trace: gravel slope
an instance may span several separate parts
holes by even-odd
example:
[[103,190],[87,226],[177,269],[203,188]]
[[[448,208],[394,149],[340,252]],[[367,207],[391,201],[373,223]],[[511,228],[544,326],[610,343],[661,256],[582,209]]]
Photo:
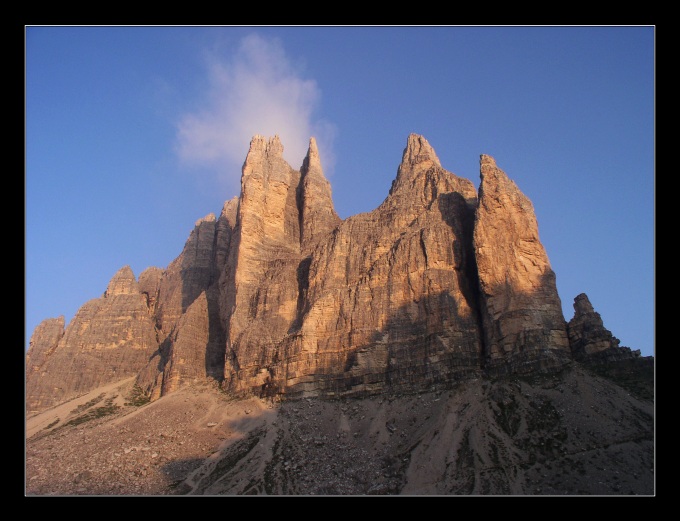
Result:
[[122,381],[26,419],[26,495],[162,495],[185,494],[225,495],[248,494],[306,495],[430,495],[453,494],[476,495],[653,495],[655,491],[654,468],[654,403],[576,365],[559,375],[470,381],[444,392],[326,401],[306,399],[276,403],[256,398],[235,400],[222,393],[212,381],[200,383],[147,404],[135,392],[132,380]]

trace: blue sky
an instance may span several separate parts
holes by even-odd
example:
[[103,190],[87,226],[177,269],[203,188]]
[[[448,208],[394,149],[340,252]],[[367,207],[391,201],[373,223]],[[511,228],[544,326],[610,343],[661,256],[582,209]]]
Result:
[[573,297],[585,291],[609,330],[627,346],[654,355],[655,195],[655,30],[654,26],[200,27],[29,26],[25,28],[25,260],[25,349],[33,330],[43,319],[64,315],[68,323],[83,303],[102,295],[115,271],[128,264],[137,276],[148,266],[165,267],[179,254],[197,219],[220,210],[225,201],[239,194],[241,169],[252,134],[280,135],[290,166],[300,168],[310,136],[315,136],[340,217],[372,210],[386,197],[410,132],[421,134],[432,144],[444,168],[479,185],[479,155],[488,153],[534,203],[541,238],[554,269],[566,320],[573,318]]

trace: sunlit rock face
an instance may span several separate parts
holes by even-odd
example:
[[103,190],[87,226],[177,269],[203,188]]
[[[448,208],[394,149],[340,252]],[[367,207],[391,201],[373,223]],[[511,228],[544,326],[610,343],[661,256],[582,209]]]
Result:
[[532,203],[496,164],[493,158],[487,155],[481,155],[481,183],[479,191],[479,205],[475,216],[474,245],[480,289],[480,305],[484,334],[484,365],[490,373],[530,372],[539,369],[558,368],[570,362],[570,352],[565,321],[556,287],[555,277],[544,248],[539,239],[538,227]]
[[65,318],[61,316],[57,318],[45,319],[36,327],[31,337],[26,358],[26,404],[27,412],[39,411],[52,403],[53,387],[61,385],[61,382],[54,381],[50,378],[45,379],[46,373],[46,365],[52,356],[64,334]]
[[223,311],[229,325],[224,387],[231,391],[297,396],[358,394],[445,386],[455,380],[479,374],[481,347],[471,240],[477,192],[471,182],[444,170],[427,140],[414,134],[410,136],[390,194],[376,210],[340,221],[333,209],[330,187],[324,176],[313,139],[299,175],[282,159],[279,141],[254,138],[243,169],[242,188],[234,245],[224,280],[227,306]]
[[219,279],[225,268],[230,249],[238,204],[238,198],[233,198],[225,203],[219,217],[209,214],[196,222],[180,255],[164,270],[149,268],[140,275],[140,285],[147,280],[150,308],[155,320],[160,348],[155,352],[137,378],[137,385],[155,399],[179,388],[186,383],[206,376],[221,381],[223,376],[225,343],[225,327],[220,318],[221,298]]
[[153,318],[149,311],[146,297],[140,291],[134,275],[129,266],[125,266],[115,274],[101,298],[91,300],[81,307],[64,331],[64,317],[44,321],[36,330],[32,338],[27,357],[26,392],[27,412],[39,411],[77,396],[110,382],[137,375],[144,367],[158,346]]
[[270,384],[278,391],[294,395],[336,395],[421,389],[447,385],[452,381],[478,374],[480,349],[479,321],[474,301],[476,289],[470,276],[474,268],[470,242],[476,193],[472,183],[443,169],[430,145],[421,136],[410,135],[394,183],[386,200],[374,211],[350,217],[321,239],[299,270],[301,294],[298,317],[284,342],[279,363],[272,367]]
[[48,407],[99,385],[126,376],[136,376],[136,385],[152,399],[174,392],[189,383],[210,377],[228,393],[267,396],[337,396],[413,392],[451,387],[454,383],[476,377],[558,370],[578,359],[622,352],[585,297],[577,297],[575,318],[567,326],[546,251],[540,241],[533,204],[487,154],[481,156],[479,194],[472,182],[447,171],[424,136],[410,134],[389,193],[377,209],[341,220],[335,212],[331,190],[313,137],[299,170],[285,162],[280,138],[253,137],[243,165],[240,195],[226,202],[218,217],[211,213],[196,222],[180,255],[164,269],[154,267],[144,270],[137,281],[129,266],[116,273],[102,298],[86,303],[65,330],[63,318],[46,320],[35,330],[27,358],[27,403],[30,411]]

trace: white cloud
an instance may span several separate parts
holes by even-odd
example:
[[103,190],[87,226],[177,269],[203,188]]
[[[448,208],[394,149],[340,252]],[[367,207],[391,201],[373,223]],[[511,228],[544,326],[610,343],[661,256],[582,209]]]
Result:
[[240,169],[247,153],[250,140],[255,134],[271,137],[278,134],[284,147],[284,157],[293,168],[299,169],[306,154],[310,137],[314,136],[318,144],[323,167],[328,175],[333,163],[332,143],[336,129],[332,124],[313,118],[320,101],[320,91],[314,79],[304,79],[292,65],[279,41],[266,39],[255,33],[241,39],[239,47],[231,58],[226,60],[211,54],[208,60],[208,88],[200,109],[182,116],[177,126],[177,153],[185,163],[215,168],[220,175],[240,177]]

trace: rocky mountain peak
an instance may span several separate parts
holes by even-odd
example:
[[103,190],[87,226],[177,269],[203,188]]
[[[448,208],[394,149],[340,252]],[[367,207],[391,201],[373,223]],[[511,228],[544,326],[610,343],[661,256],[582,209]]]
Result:
[[404,150],[402,158],[402,165],[406,164],[411,165],[428,162],[437,166],[441,166],[440,162],[434,150],[429,143],[423,136],[413,133],[408,136],[406,148]]
[[213,222],[217,219],[216,218],[215,214],[211,212],[207,215],[199,219],[195,222],[195,226],[199,226],[201,224],[205,222]]
[[341,221],[335,211],[332,198],[331,186],[324,175],[315,138],[310,138],[308,153],[301,168],[301,179],[297,195],[301,226],[300,227],[301,242],[304,247],[309,244],[317,237],[326,233],[337,225]]
[[432,170],[442,170],[439,159],[431,146],[425,138],[417,134],[411,133],[408,138],[406,146],[402,155],[402,159],[397,171],[397,175],[393,182],[389,193],[391,195],[402,189],[406,189],[413,188],[415,179]]
[[575,316],[581,316],[590,313],[594,313],[594,309],[588,297],[584,292],[575,297],[573,306],[575,311]]
[[35,372],[39,371],[49,355],[57,346],[64,333],[65,317],[61,315],[56,318],[45,319],[36,327],[30,339],[29,350],[26,358],[27,370]]
[[482,154],[480,157],[480,177],[481,181],[479,190],[480,198],[485,190],[488,194],[494,193],[498,194],[498,197],[506,197],[513,201],[513,203],[521,206],[524,210],[533,214],[533,206],[530,200],[521,192],[517,186],[507,175],[503,170],[498,167],[494,158],[489,155]]
[[[102,297],[88,301],[79,310],[65,329],[62,317],[41,324],[31,346],[26,381],[27,411],[41,410],[68,400],[105,384],[138,374],[158,349],[158,343],[153,318],[149,312],[149,298],[141,293],[133,272],[129,266],[124,266],[114,275]],[[148,280],[145,284],[147,291],[154,292],[148,288],[154,284]]]
[[290,173],[292,169],[283,157],[283,147],[278,136],[267,138],[256,134],[251,140],[250,147],[243,166],[241,183],[242,187],[242,195],[248,196],[253,193],[257,194],[267,190],[270,182],[277,182],[290,183]]
[[[428,140],[417,134],[410,134],[390,194],[377,209],[342,220],[334,211],[330,184],[324,175],[316,141],[313,136],[299,172],[284,161],[279,137],[253,136],[243,168],[240,196],[225,203],[218,218],[212,213],[197,221],[180,255],[165,270],[144,272],[138,282],[128,265],[115,274],[104,296],[126,295],[89,304],[60,339],[58,324],[45,325],[35,340],[47,353],[58,341],[67,355],[80,349],[86,324],[92,350],[116,345],[123,357],[128,346],[144,346],[155,353],[137,384],[152,397],[160,396],[159,382],[184,382],[202,375],[217,378],[226,392],[297,396],[334,396],[420,390],[478,376],[562,369],[580,354],[615,346],[584,294],[576,298],[576,316],[567,330],[552,270],[539,236],[533,205],[490,155],[481,155],[479,195],[472,182],[444,169]],[[60,400],[48,396],[55,384],[45,378],[34,393],[45,393],[32,403],[37,407]],[[176,387],[162,383],[164,395]],[[93,329],[93,316],[101,323]],[[126,371],[138,367],[125,363]]]
[[574,300],[574,317],[569,321],[567,328],[572,355],[576,360],[599,364],[619,360],[627,360],[640,357],[640,351],[621,346],[619,339],[612,335],[611,331],[605,328],[601,315],[595,311],[586,293],[580,293]]
[[496,168],[496,162],[494,158],[492,156],[484,154],[480,154],[480,162],[482,174],[483,176],[487,168]]
[[[196,222],[179,256],[164,269],[148,268],[137,279],[128,265],[117,271],[102,297],[85,303],[65,330],[64,317],[46,320],[35,329],[26,359],[26,406],[33,435],[27,447],[27,484],[33,493],[304,494],[402,494],[645,493],[651,490],[653,459],[653,405],[644,396],[651,396],[652,361],[618,344],[584,293],[575,297],[575,317],[566,324],[548,256],[540,240],[532,203],[489,155],[480,155],[481,187],[444,169],[428,141],[411,133],[390,193],[379,208],[341,220],[337,217],[314,137],[299,172],[285,162],[280,138],[253,137],[243,166],[240,196],[225,203],[218,217],[211,213]],[[631,391],[590,375],[591,369],[629,383]],[[159,488],[141,488],[142,479],[155,480]]]
[[474,246],[481,292],[482,316],[484,321],[485,343],[487,366],[504,372],[515,366],[524,370],[562,366],[570,362],[569,342],[554,273],[551,269],[547,254],[539,239],[537,221],[531,202],[496,164],[492,156],[482,155],[480,159],[480,175],[479,204],[475,215]]
[[317,144],[315,138],[310,137],[308,151],[302,165],[301,172],[303,176],[319,173],[323,176],[323,174]]
[[249,151],[246,160],[248,159],[248,156],[255,155],[253,156],[263,155],[275,157],[276,156],[281,156],[283,152],[283,146],[278,135],[268,138],[258,134],[251,139]]
[[120,295],[135,294],[139,292],[138,285],[134,274],[130,266],[124,266],[113,276],[103,297],[110,297],[116,295]]
[[[466,228],[474,217],[474,212],[477,205],[477,191],[470,180],[460,177],[442,167],[433,148],[424,137],[417,134],[410,134],[399,166],[388,195],[379,208],[394,229],[401,230],[425,213],[437,207],[439,218],[443,217],[451,224],[455,221],[455,227],[462,226]],[[461,203],[468,208],[456,209]]]

